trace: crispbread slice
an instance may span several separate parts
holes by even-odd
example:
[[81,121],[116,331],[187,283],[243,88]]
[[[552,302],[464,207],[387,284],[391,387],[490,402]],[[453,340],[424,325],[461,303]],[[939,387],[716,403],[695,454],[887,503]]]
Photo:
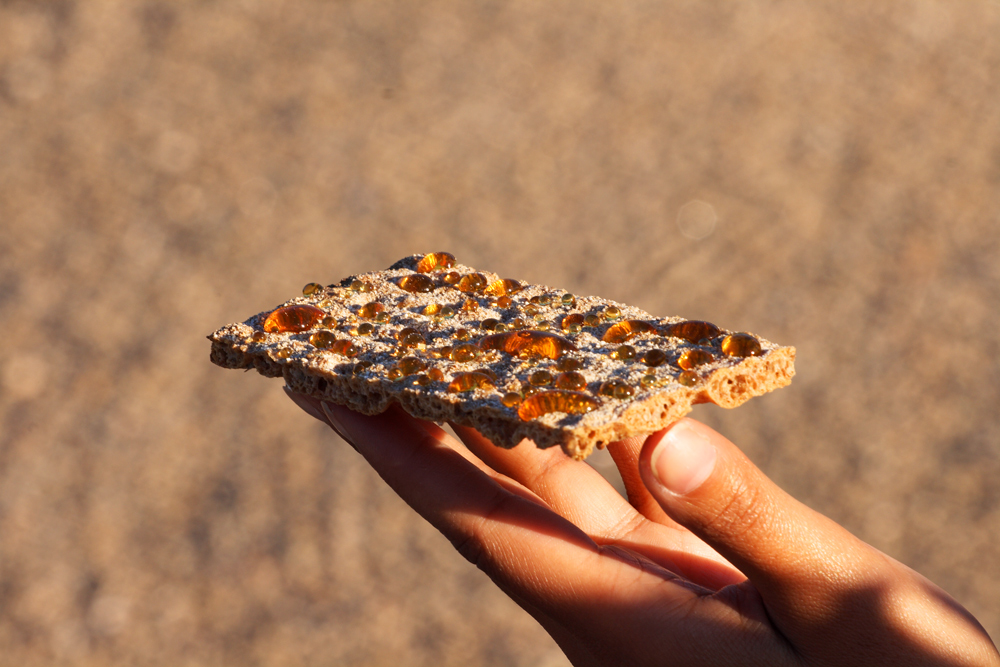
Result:
[[558,445],[577,460],[609,442],[658,430],[687,414],[694,403],[711,402],[728,408],[789,383],[794,373],[795,348],[778,346],[751,334],[730,332],[706,323],[655,317],[639,309],[596,297],[582,297],[540,285],[529,285],[458,264],[447,252],[405,257],[387,270],[346,278],[338,285],[307,284],[303,295],[240,323],[224,326],[209,337],[212,342],[211,361],[226,368],[255,368],[264,376],[284,378],[288,388],[368,414],[381,413],[394,401],[417,418],[472,426],[501,447],[511,448],[527,437],[543,448]]

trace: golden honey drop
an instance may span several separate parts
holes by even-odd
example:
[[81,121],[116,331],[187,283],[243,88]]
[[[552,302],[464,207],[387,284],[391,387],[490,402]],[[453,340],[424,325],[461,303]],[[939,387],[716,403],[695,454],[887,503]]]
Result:
[[443,372],[438,368],[432,368],[427,371],[427,376],[431,381],[436,382],[443,382],[444,378]]
[[362,281],[358,279],[354,279],[350,284],[350,289],[357,292],[366,293],[371,292],[373,288],[371,284],[366,281]]
[[268,315],[263,324],[264,331],[268,333],[282,333],[286,332],[295,333],[305,331],[316,327],[326,314],[323,310],[312,305],[306,304],[296,304],[277,309]]
[[560,303],[564,306],[571,307],[571,308],[576,306],[576,298],[571,294],[567,293],[562,295],[560,299]]
[[536,296],[530,298],[529,303],[538,305],[543,306],[547,306],[551,304],[552,300],[551,296],[545,294]]
[[450,357],[452,361],[461,362],[468,362],[476,360],[482,352],[478,346],[471,344],[462,344],[454,347],[451,352]]
[[415,328],[411,327],[405,327],[396,332],[395,337],[398,341],[402,342],[408,335],[415,333],[419,333]]
[[444,305],[440,310],[437,315],[439,319],[449,319],[455,316],[455,308],[449,305]]
[[425,345],[426,341],[423,335],[418,332],[413,332],[408,334],[399,341],[405,347],[419,347]]
[[613,359],[620,361],[628,361],[634,359],[636,352],[635,348],[630,345],[622,345],[608,354]]
[[529,375],[529,383],[535,386],[545,386],[551,384],[553,380],[552,374],[544,370],[539,370]]
[[532,385],[528,383],[524,383],[521,388],[521,396],[525,398],[541,392],[542,390],[540,387]]
[[655,349],[651,349],[644,353],[641,359],[644,364],[651,367],[656,367],[661,365],[667,361],[667,355],[663,350]]
[[321,325],[326,328],[331,329],[336,327],[338,323],[337,317],[331,315],[327,315],[321,320]]
[[602,314],[604,318],[609,321],[616,321],[622,317],[622,312],[620,308],[616,306],[610,305],[604,309]]
[[598,393],[601,395],[624,400],[634,395],[635,391],[634,387],[620,380],[614,379],[601,383]]
[[472,334],[467,329],[463,328],[459,328],[453,332],[452,337],[457,340],[468,340]]
[[254,331],[251,336],[251,340],[254,342],[263,342],[267,340],[267,336],[264,332],[260,331]]
[[398,380],[404,377],[403,373],[397,366],[393,366],[393,367],[389,369],[387,375],[390,380]]
[[318,283],[312,282],[305,285],[302,290],[303,296],[308,296],[320,292],[324,287]]
[[368,322],[358,324],[357,330],[357,334],[363,336],[368,336],[373,333],[375,328],[374,325]]
[[524,312],[526,316],[533,317],[538,316],[541,311],[537,305],[529,304],[524,308]]
[[274,356],[280,359],[288,359],[291,355],[291,348],[280,348],[274,352]]
[[565,331],[572,331],[575,329],[578,333],[584,322],[584,315],[577,313],[565,315],[560,322],[561,328]]
[[471,273],[462,277],[456,286],[461,292],[481,293],[487,286],[487,279],[482,273]]
[[417,273],[426,273],[438,270],[452,267],[456,261],[455,256],[450,253],[444,252],[436,252],[425,255],[418,263],[416,269]]
[[321,330],[312,334],[309,339],[310,344],[321,349],[327,349],[334,343],[337,341],[337,336],[328,330]]
[[486,294],[492,296],[507,296],[515,294],[523,289],[523,285],[519,281],[511,279],[498,279],[488,285],[485,289]]
[[479,344],[480,348],[484,350],[498,350],[514,356],[527,358],[536,357],[544,357],[555,360],[560,358],[569,351],[576,351],[576,347],[568,340],[558,335],[550,333],[530,330],[512,332],[489,335],[482,339]]
[[375,321],[381,323],[386,323],[390,320],[390,316],[388,312],[383,311],[376,314],[374,318]]
[[603,341],[617,344],[622,343],[640,334],[652,332],[656,331],[656,327],[646,321],[630,319],[612,325],[605,333],[602,338]]
[[488,318],[483,320],[480,324],[480,328],[484,330],[490,331],[494,331],[499,323],[499,320],[492,318]]
[[655,388],[664,385],[665,381],[654,374],[650,373],[643,376],[640,380],[640,386],[645,389]]
[[461,309],[465,312],[472,312],[478,310],[479,306],[478,302],[470,298],[465,300],[462,305]]
[[589,412],[600,406],[600,401],[584,393],[559,389],[540,392],[527,397],[523,400],[518,409],[518,417],[524,421],[530,421],[543,415],[555,412],[563,412],[569,414],[581,414]]
[[435,349],[430,351],[431,356],[437,359],[446,358],[450,358],[454,347],[446,345]]
[[705,350],[695,348],[686,350],[683,352],[677,362],[678,367],[687,370],[691,370],[695,368],[712,362],[714,359],[713,355]]
[[354,365],[353,370],[353,374],[358,375],[363,373],[371,367],[372,363],[368,361],[360,361]]
[[422,274],[410,274],[402,278],[398,283],[400,288],[411,293],[424,293],[433,291],[435,285],[433,280],[427,276]]
[[594,314],[587,314],[584,319],[584,325],[588,327],[594,327],[600,324],[602,320],[598,315]]
[[414,375],[423,371],[426,367],[425,362],[415,357],[410,356],[402,358],[398,363],[397,366],[404,375],[407,376]]
[[359,351],[349,340],[345,339],[340,339],[331,344],[328,349],[332,352],[350,358],[356,357]]
[[515,317],[508,325],[510,329],[514,330],[519,329],[523,329],[527,327],[527,322],[523,318]]
[[561,373],[556,377],[555,386],[560,389],[573,390],[580,390],[586,388],[587,383],[585,378],[581,373],[574,371],[567,371]]
[[519,393],[515,392],[506,392],[501,399],[501,403],[506,407],[511,408],[517,407],[522,401],[522,397]]
[[476,389],[490,389],[494,388],[494,381],[487,375],[478,371],[470,371],[472,372],[457,373],[449,384],[447,391],[451,393],[458,393],[472,391]]
[[737,357],[760,356],[762,353],[762,349],[758,340],[752,335],[745,333],[735,333],[727,336],[723,339],[721,347],[724,354],[731,357]]
[[378,302],[371,302],[361,307],[358,312],[358,316],[365,319],[371,319],[380,313],[384,311],[384,305]]
[[460,281],[461,277],[459,273],[454,271],[450,271],[443,276],[443,280],[446,284],[451,285],[455,285]]
[[689,342],[697,344],[704,340],[713,338],[722,333],[721,329],[712,323],[703,321],[690,320],[676,323],[665,327],[663,331],[664,335],[680,338]]
[[507,296],[502,296],[496,299],[496,306],[500,308],[506,309],[512,307],[512,300]]
[[692,387],[698,384],[700,378],[698,374],[690,370],[683,371],[676,380],[682,385],[686,387]]
[[443,306],[437,303],[427,305],[422,311],[422,314],[428,316],[433,316],[438,314],[442,310]]
[[577,371],[583,368],[583,363],[579,359],[568,356],[562,356],[557,362],[555,366],[557,370],[565,372],[566,371]]

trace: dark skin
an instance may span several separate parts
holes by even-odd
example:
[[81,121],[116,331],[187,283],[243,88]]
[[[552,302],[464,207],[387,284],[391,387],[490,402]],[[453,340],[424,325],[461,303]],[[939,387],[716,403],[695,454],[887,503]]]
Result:
[[458,442],[434,424],[415,419],[397,407],[371,417],[289,391],[294,402],[346,439],[396,492],[549,632],[575,666],[617,665],[873,665],[1000,666],[1000,655],[977,620],[931,581],[861,541],[829,519],[809,509],[779,489],[728,440],[704,425],[687,418],[645,439],[630,439],[608,445],[629,492],[627,502],[592,467],[568,457],[558,448],[541,450],[528,440],[509,450],[496,447],[472,428],[455,426]]

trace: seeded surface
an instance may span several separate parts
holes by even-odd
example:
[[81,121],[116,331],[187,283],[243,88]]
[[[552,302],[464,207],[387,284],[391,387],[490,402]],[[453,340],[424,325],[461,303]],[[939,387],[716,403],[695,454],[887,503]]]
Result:
[[396,401],[417,418],[471,425],[502,447],[512,447],[527,437],[543,448],[560,444],[569,455],[582,458],[611,441],[659,429],[688,413],[694,403],[712,402],[727,408],[791,382],[795,348],[781,347],[748,333],[726,331],[711,323],[653,316],[637,308],[591,296],[578,296],[542,285],[531,285],[459,264],[452,255],[440,252],[403,258],[387,270],[349,277],[334,285],[306,284],[302,295],[240,323],[227,325],[211,335],[213,363],[230,368],[255,368],[266,376],[283,377],[291,389],[350,407],[366,414],[378,414]]

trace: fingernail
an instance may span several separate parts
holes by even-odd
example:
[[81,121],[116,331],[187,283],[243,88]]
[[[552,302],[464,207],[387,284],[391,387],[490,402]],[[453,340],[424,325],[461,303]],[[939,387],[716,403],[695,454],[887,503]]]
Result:
[[348,436],[342,421],[336,416],[337,408],[324,401],[321,401],[322,410],[332,427],[342,439],[357,451],[357,447]]
[[709,476],[713,471],[717,456],[716,448],[711,444],[707,437],[683,421],[667,431],[651,456],[651,465],[655,478],[668,490],[679,495],[685,495],[697,489]]

